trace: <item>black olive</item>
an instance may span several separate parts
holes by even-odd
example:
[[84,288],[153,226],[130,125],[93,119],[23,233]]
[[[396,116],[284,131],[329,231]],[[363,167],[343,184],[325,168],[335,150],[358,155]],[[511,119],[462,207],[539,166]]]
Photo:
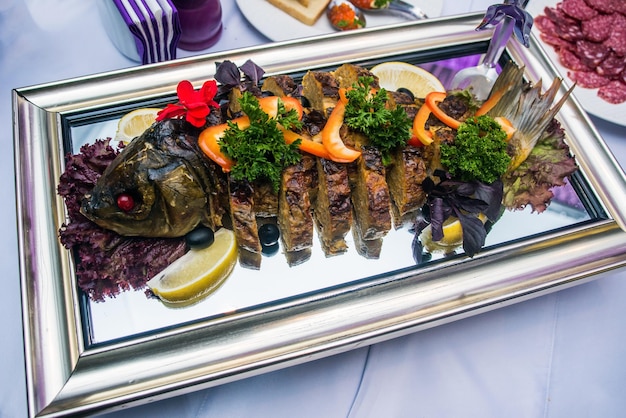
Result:
[[266,256],[270,257],[278,253],[280,246],[278,242],[273,243],[275,244],[269,245],[262,245],[262,254]]
[[279,238],[280,234],[279,230],[276,224],[270,223],[265,223],[258,228],[259,240],[263,246],[271,246],[277,243]]
[[397,92],[406,94],[407,95],[414,101],[415,99],[414,95],[412,91],[406,88],[402,87],[401,87],[397,89]]
[[214,232],[209,227],[200,226],[186,234],[185,239],[187,246],[191,249],[202,249],[207,247],[213,244],[214,240]]
[[304,96],[301,96],[300,99],[302,106],[306,108],[310,108],[311,106],[311,104],[308,98]]

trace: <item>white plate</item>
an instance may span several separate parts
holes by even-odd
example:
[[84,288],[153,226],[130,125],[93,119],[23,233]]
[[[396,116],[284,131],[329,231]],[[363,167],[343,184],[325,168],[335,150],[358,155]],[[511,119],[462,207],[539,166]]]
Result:
[[[250,23],[264,35],[273,41],[280,41],[332,33],[336,32],[323,14],[314,26],[304,24],[271,4],[266,0],[235,0],[241,12]],[[420,8],[430,17],[437,17],[441,15],[443,7],[443,0],[404,0]],[[407,19],[396,15],[367,13],[366,17],[367,27],[379,26],[407,21]]]
[[[598,89],[586,89],[578,86],[574,88],[573,94],[587,112],[600,118],[617,124],[622,126],[626,126],[626,102],[621,104],[611,104],[597,96]],[[534,17],[544,13],[545,7],[555,7],[560,0],[533,0],[528,3],[526,10]],[[573,83],[567,74],[569,70],[561,65],[558,56],[551,45],[541,42],[547,54],[553,62],[564,80]],[[533,30],[539,40],[540,30],[534,25]]]

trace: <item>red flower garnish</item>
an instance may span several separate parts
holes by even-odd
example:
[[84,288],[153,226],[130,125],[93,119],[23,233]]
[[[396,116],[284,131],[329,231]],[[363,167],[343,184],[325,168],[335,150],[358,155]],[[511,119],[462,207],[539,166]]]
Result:
[[177,87],[177,94],[180,102],[176,104],[168,104],[165,109],[161,110],[158,114],[156,120],[159,121],[171,118],[179,118],[184,115],[187,121],[196,127],[203,127],[206,122],[206,118],[210,112],[209,107],[219,107],[218,103],[213,100],[218,90],[216,81],[212,80],[206,81],[199,91],[194,90],[193,85],[187,80],[182,80]]

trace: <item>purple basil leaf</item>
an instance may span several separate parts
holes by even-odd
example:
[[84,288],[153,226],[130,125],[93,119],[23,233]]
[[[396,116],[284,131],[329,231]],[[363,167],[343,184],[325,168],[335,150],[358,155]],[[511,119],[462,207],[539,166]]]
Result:
[[455,208],[463,210],[472,214],[477,214],[485,211],[489,209],[488,203],[482,200],[470,198],[462,198],[458,197],[460,198],[455,199]]
[[441,198],[434,198],[430,205],[430,216],[432,239],[434,241],[438,241],[443,239],[443,223],[448,216],[448,212],[445,208],[444,204],[444,200]]
[[456,191],[457,194],[463,196],[471,196],[476,192],[477,186],[477,182],[463,182],[457,184]]
[[501,180],[498,180],[491,184],[478,183],[475,196],[476,198],[484,201],[488,204],[488,208],[483,211],[490,221],[496,221],[500,215],[500,211],[503,197],[503,184]]
[[248,77],[255,85],[259,83],[263,76],[265,72],[262,68],[256,65],[252,60],[248,59],[240,68],[244,75]]
[[463,234],[463,248],[466,254],[470,257],[472,257],[479,252],[485,243],[487,233],[482,221],[473,215],[458,214],[461,223]]
[[422,184],[422,188],[427,195],[431,195],[430,194],[433,190],[435,186],[435,184],[431,177],[427,177],[423,180]]
[[241,74],[239,68],[231,61],[227,60],[216,64],[216,72],[214,77],[216,81],[226,86],[231,86],[231,87],[239,85],[241,81]]

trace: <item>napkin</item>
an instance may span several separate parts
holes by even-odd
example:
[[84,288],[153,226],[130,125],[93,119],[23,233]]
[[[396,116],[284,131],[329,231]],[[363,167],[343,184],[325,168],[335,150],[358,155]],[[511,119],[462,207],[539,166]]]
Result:
[[177,10],[169,0],[101,0],[100,5],[106,21],[106,28],[112,41],[121,52],[128,57],[146,64],[164,61],[176,58],[176,49],[181,32],[180,24]]

